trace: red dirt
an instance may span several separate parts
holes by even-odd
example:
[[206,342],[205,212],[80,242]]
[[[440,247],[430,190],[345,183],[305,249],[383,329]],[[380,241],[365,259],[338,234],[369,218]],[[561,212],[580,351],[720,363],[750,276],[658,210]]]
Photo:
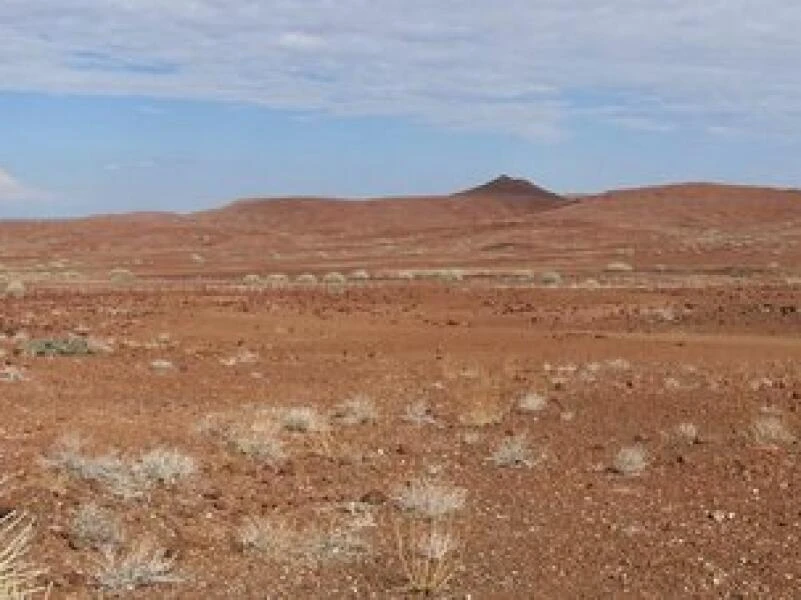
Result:
[[[0,475],[11,475],[1,507],[27,510],[38,519],[31,560],[48,568],[54,598],[99,597],[93,574],[99,553],[75,545],[69,526],[78,506],[91,500],[121,517],[130,539],[151,535],[174,556],[181,583],[143,587],[126,595],[136,598],[407,598],[393,527],[401,517],[391,498],[397,486],[429,469],[468,491],[467,502],[451,527],[462,543],[457,570],[443,598],[798,598],[801,590],[799,442],[759,444],[751,432],[755,420],[771,415],[801,433],[801,296],[796,285],[801,193],[698,185],[612,193],[532,214],[515,213],[499,200],[471,206],[468,198],[347,204],[320,201],[241,204],[205,214],[88,218],[69,222],[0,224],[0,264],[31,281],[27,297],[0,299],[0,323],[7,364],[23,370],[24,381],[0,382]],[[374,425],[333,426],[330,435],[284,433],[289,459],[276,468],[238,454],[195,427],[209,414],[251,420],[256,407],[314,406],[323,413],[355,393],[372,397],[380,413]],[[373,502],[376,526],[365,529],[372,551],[357,561],[305,564],[243,552],[233,540],[247,517],[281,515],[298,526],[320,526],[342,517],[342,502]],[[194,456],[200,471],[171,488],[156,486],[142,498],[123,501],[98,484],[71,477],[40,462],[60,437],[74,432],[86,438],[94,455],[118,449],[125,458],[162,445]],[[386,270],[439,265],[481,269],[462,282],[353,281],[342,289],[319,286],[269,289],[239,285],[242,273]],[[43,358],[16,353],[20,331],[34,338],[64,336],[76,330],[109,343],[114,352],[92,356]],[[543,459],[530,467],[500,467],[487,460],[500,441],[520,433]],[[618,449],[634,444],[646,449],[649,464],[639,476],[623,476],[610,470]],[[560,270],[565,282],[550,289],[498,275],[515,268]],[[42,278],[36,264],[66,258],[84,279]],[[532,389],[548,396],[544,411],[526,414],[514,408],[519,395]],[[416,426],[403,418],[409,403],[426,401],[437,423]],[[113,286],[104,272],[115,265],[135,270],[140,282]],[[674,432],[679,423],[693,423],[700,433],[695,443],[682,442]],[[633,272],[604,272],[612,260],[632,263]],[[599,280],[602,289],[570,288],[589,277]],[[150,364],[167,359],[176,367],[160,374]],[[249,351],[249,362],[226,363]],[[402,249],[416,247],[426,252],[407,256]],[[191,262],[191,253],[203,254],[206,263]]]

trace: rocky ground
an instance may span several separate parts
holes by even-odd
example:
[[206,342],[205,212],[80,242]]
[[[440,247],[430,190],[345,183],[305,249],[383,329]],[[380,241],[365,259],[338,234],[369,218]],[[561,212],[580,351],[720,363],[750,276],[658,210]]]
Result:
[[22,511],[36,520],[30,559],[53,585],[52,598],[89,598],[118,595],[135,598],[400,598],[424,595],[452,598],[797,598],[801,593],[801,515],[797,433],[801,431],[801,293],[791,281],[743,277],[679,287],[667,273],[623,286],[622,275],[597,274],[601,287],[546,286],[478,278],[470,281],[358,281],[336,286],[312,285],[30,285],[25,295],[0,299],[0,340],[5,366],[0,371],[0,454],[3,512]]

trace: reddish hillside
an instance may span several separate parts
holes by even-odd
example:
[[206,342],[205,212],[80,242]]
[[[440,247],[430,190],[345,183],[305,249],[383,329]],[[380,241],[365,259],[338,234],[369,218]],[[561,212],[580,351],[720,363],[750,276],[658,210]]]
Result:
[[248,229],[261,228],[265,231],[296,231],[300,233],[349,233],[356,236],[406,232],[418,232],[434,229],[470,228],[477,225],[523,219],[533,214],[562,206],[565,202],[561,197],[524,181],[501,177],[483,186],[450,196],[399,197],[362,200],[351,200],[316,198],[247,199],[238,201],[223,208],[198,215],[204,220],[211,219],[225,224]]
[[287,271],[365,268],[423,267],[435,265],[494,266],[552,265],[561,269],[596,268],[617,255],[619,249],[635,249],[638,265],[671,263],[760,264],[795,261],[801,247],[801,191],[705,184],[687,184],[615,191],[568,201],[525,181],[502,177],[487,184],[449,196],[347,200],[307,198],[241,200],[219,209],[187,215],[154,213],[95,217],[76,220],[0,222],[0,264],[26,266],[61,258],[77,261],[77,269],[92,271],[117,266],[133,266],[140,275],[207,275],[259,271]]
[[611,191],[598,195],[585,197],[568,210],[565,215],[584,217],[594,221],[645,229],[668,227],[713,227],[720,228],[744,226],[756,226],[801,218],[801,191],[771,188],[704,183],[687,183]]

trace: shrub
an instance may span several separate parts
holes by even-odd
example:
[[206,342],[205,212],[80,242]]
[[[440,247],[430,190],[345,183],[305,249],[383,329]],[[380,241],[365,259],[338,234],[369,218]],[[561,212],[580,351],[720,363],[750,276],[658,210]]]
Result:
[[113,283],[130,283],[136,280],[136,275],[131,271],[127,269],[123,268],[114,268],[109,271],[109,280]]
[[79,437],[70,436],[61,439],[50,453],[44,460],[48,466],[65,471],[69,475],[80,479],[97,482],[106,487],[114,494],[127,499],[138,497],[143,493],[145,487],[143,482],[121,458],[115,454],[109,454],[96,457],[85,456],[82,452],[83,444]]
[[347,282],[347,278],[339,272],[329,272],[323,276],[322,280],[326,285],[337,286],[345,285]]
[[541,272],[539,279],[541,283],[546,286],[558,286],[562,284],[563,280],[562,275],[555,271],[547,271],[542,273]]
[[280,287],[285,285],[289,282],[289,278],[286,274],[280,273],[274,273],[266,276],[264,279],[263,283],[268,286],[273,287]]
[[537,462],[533,457],[525,436],[521,434],[505,438],[498,446],[490,457],[490,461],[497,466],[504,467],[531,467]]
[[520,397],[518,400],[517,405],[518,410],[525,412],[538,412],[543,410],[547,407],[548,401],[546,397],[536,392],[528,392]]
[[447,523],[437,521],[423,524],[411,520],[403,529],[399,523],[396,529],[397,554],[409,593],[431,596],[439,593],[447,586],[457,571],[460,563],[457,553],[459,549],[459,542]]
[[762,415],[755,419],[751,427],[751,431],[754,441],[758,444],[768,446],[776,446],[790,444],[796,440],[796,436],[790,430],[779,415]]
[[98,564],[98,569],[94,577],[97,582],[101,587],[114,592],[134,590],[141,587],[159,584],[179,583],[182,579],[172,573],[175,566],[175,558],[168,555],[166,550],[158,546],[150,539],[137,542],[136,546],[126,553],[122,553],[109,548],[104,549],[102,553],[102,559]]
[[242,278],[242,282],[246,285],[253,286],[259,286],[262,282],[262,278],[257,274],[247,274]]
[[72,336],[66,338],[38,339],[30,340],[24,344],[23,351],[30,356],[82,356],[92,354],[93,350],[88,339],[80,336]]
[[125,539],[120,521],[110,512],[101,508],[96,503],[88,503],[80,506],[72,520],[70,530],[70,538],[80,547],[88,547],[98,550],[106,548],[117,548]]
[[139,497],[154,484],[170,485],[194,472],[195,468],[194,460],[173,450],[157,449],[144,454],[140,458],[127,461],[114,453],[94,457],[83,454],[82,449],[83,444],[79,438],[73,436],[61,439],[44,461],[50,467],[62,470],[76,478],[97,482],[106,487],[114,494],[126,499]]
[[254,551],[273,560],[288,562],[298,561],[323,563],[332,562],[349,562],[369,552],[369,544],[362,538],[354,527],[333,527],[325,532],[313,528],[297,529],[288,524],[286,520],[280,517],[251,517],[246,520],[236,533],[236,543],[244,551]]
[[256,431],[239,427],[234,427],[225,431],[224,438],[229,448],[250,458],[265,462],[275,466],[284,462],[287,455],[282,441],[278,436],[278,425],[273,428]]
[[430,406],[423,400],[417,400],[406,406],[403,416],[403,420],[418,426],[432,424],[436,424],[436,420],[432,413]]
[[396,530],[397,555],[410,592],[431,595],[439,592],[446,586],[456,571],[459,564],[457,553],[459,541],[452,531],[453,516],[464,507],[466,500],[466,490],[426,478],[418,478],[396,492],[395,500],[402,512],[412,518],[397,522]]
[[617,261],[608,263],[605,267],[605,271],[610,272],[631,272],[635,269],[629,264],[624,262]]
[[428,477],[420,477],[410,482],[406,485],[396,490],[394,498],[397,505],[400,509],[417,517],[431,520],[440,519],[458,511],[464,507],[467,495],[467,491],[463,488],[440,482]]
[[280,415],[280,422],[282,427],[287,431],[301,433],[308,433],[326,431],[328,428],[328,424],[325,418],[320,415],[317,410],[311,407],[290,407],[282,411]]
[[333,416],[337,420],[345,425],[358,425],[375,423],[378,419],[378,412],[373,401],[369,397],[362,395],[357,395],[341,403],[335,410]]
[[135,468],[142,477],[149,481],[167,485],[175,484],[179,480],[190,476],[196,472],[197,468],[195,460],[191,457],[173,449],[165,449],[159,448],[150,451],[141,456]]
[[443,282],[462,282],[465,276],[465,272],[461,269],[451,268],[449,269],[445,269],[437,270],[432,273],[432,276],[436,279]]
[[313,274],[308,273],[304,273],[297,276],[295,280],[296,283],[304,285],[315,285],[318,281],[317,277]]
[[614,460],[613,469],[616,473],[627,476],[636,476],[642,473],[647,466],[648,462],[647,452],[642,446],[629,446],[621,449],[617,454]]
[[349,279],[357,281],[364,281],[370,279],[370,274],[367,270],[363,269],[360,269],[352,271],[347,275]]
[[699,443],[699,432],[697,426],[689,422],[684,422],[677,425],[675,429],[675,434],[678,439],[684,442],[691,444]]
[[26,293],[26,288],[23,282],[19,280],[11,280],[5,287],[4,294],[9,297],[19,298],[23,298]]

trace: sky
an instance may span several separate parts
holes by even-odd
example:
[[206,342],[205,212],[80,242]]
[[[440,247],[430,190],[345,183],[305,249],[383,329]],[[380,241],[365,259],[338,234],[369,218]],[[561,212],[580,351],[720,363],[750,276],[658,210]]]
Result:
[[801,187],[801,34],[801,2],[791,0],[272,0],[1,0],[0,5],[0,218],[65,216],[138,210],[189,211],[212,207],[245,196],[320,195],[346,197],[446,193],[474,185],[502,173],[523,177],[560,192],[583,192],[677,181],[715,181]]

